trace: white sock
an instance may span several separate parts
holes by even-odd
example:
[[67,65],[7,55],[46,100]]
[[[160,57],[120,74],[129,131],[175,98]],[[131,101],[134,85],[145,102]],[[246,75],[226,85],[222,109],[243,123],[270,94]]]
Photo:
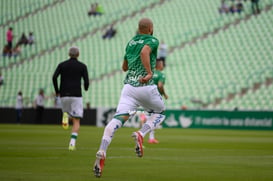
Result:
[[161,114],[155,113],[153,114],[152,114],[146,122],[139,131],[139,132],[143,138],[146,134],[153,130],[157,127],[164,121],[165,117],[166,116]]
[[75,146],[77,137],[78,137],[78,133],[73,132],[71,135],[70,144],[68,145]]
[[149,135],[149,139],[155,139],[154,132],[156,131],[152,130],[151,131]]
[[122,122],[120,120],[113,118],[107,125],[104,130],[104,134],[103,135],[100,147],[100,150],[103,150],[106,154],[107,149],[111,142],[113,138],[115,131],[122,126]]

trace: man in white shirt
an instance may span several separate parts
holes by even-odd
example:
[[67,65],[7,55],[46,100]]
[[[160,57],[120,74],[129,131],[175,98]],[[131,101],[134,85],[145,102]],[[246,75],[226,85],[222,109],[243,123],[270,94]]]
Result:
[[17,97],[16,105],[15,107],[17,115],[16,120],[18,124],[21,123],[22,112],[23,104],[23,98],[22,93],[23,92],[19,91]]
[[43,123],[43,119],[44,105],[44,101],[45,97],[44,96],[44,90],[42,89],[40,89],[39,93],[36,98],[35,100],[36,110],[36,115],[35,122],[37,123],[41,123],[39,124]]
[[165,68],[166,64],[167,63],[165,63],[168,51],[168,47],[167,44],[164,43],[164,41],[162,41],[159,46],[158,51],[158,59],[163,61],[163,65]]

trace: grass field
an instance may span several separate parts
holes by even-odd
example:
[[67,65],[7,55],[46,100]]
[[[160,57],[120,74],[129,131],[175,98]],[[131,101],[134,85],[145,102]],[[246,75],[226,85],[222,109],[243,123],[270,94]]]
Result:
[[239,181],[248,180],[273,180],[273,131],[221,130],[197,129],[162,129],[157,131],[156,135],[160,142],[158,145],[149,145],[145,138],[144,158],[137,158],[134,152],[134,144],[130,134],[136,129],[128,128],[123,128],[118,130],[113,141],[108,150],[106,163],[102,178],[95,178],[91,170],[103,131],[103,129],[89,126],[82,126],[77,145],[77,150],[73,152],[68,152],[69,132],[56,125],[14,125],[0,124],[0,180],[3,181],[54,181],[83,181],[87,180],[116,181],[124,180],[129,181],[175,181],[206,180],[210,181],[215,180]]

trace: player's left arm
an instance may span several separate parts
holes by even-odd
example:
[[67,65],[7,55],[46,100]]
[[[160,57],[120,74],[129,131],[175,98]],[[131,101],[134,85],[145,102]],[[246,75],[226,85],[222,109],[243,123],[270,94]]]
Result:
[[59,93],[58,82],[58,77],[60,73],[60,68],[61,70],[60,66],[59,64],[55,71],[52,78],[53,84],[55,91],[55,92],[57,96],[60,92]]
[[165,91],[164,87],[164,83],[160,81],[158,83],[158,87],[160,94],[164,96],[165,99],[168,99],[168,96]]

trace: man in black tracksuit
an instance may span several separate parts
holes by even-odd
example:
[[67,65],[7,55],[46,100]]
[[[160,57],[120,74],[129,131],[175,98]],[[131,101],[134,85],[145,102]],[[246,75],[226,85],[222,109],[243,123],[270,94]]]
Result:
[[[73,151],[76,147],[75,146],[80,126],[80,120],[83,116],[83,104],[81,86],[81,80],[83,77],[84,83],[84,88],[87,92],[89,85],[89,81],[87,67],[84,63],[78,61],[79,51],[78,47],[71,47],[69,50],[70,59],[60,63],[56,69],[53,76],[53,83],[56,95],[61,97],[61,101],[63,114],[62,125],[64,129],[68,129],[69,125],[69,120],[72,120],[73,124],[70,143],[69,144],[69,150]],[[58,86],[58,76],[61,75],[60,88]]]

